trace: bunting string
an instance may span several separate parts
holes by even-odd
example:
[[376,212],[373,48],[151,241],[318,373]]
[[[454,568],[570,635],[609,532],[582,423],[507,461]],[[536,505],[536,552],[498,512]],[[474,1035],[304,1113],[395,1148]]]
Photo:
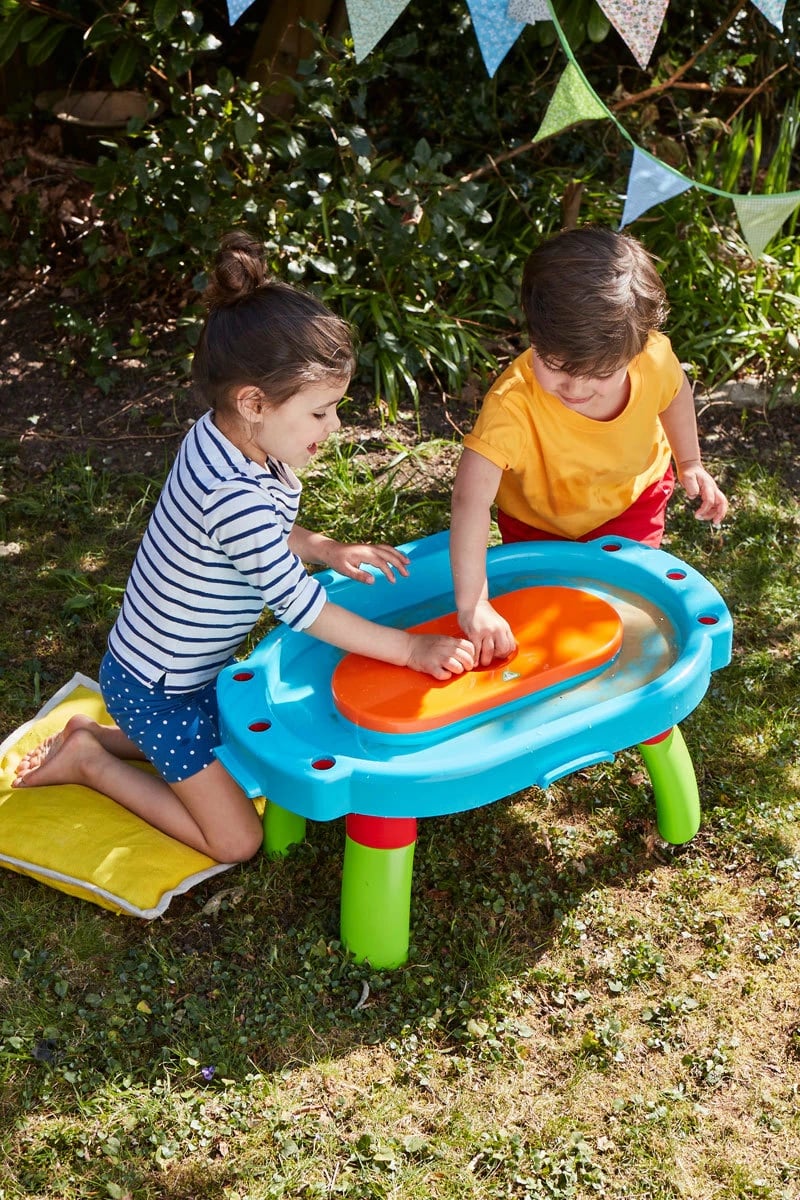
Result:
[[[479,48],[489,76],[493,76],[526,25],[547,20],[552,21],[567,62],[533,140],[535,144],[583,121],[609,119],[632,148],[632,157],[620,226],[627,226],[650,209],[694,187],[732,201],[745,242],[754,258],[763,254],[770,240],[800,205],[800,191],[763,195],[733,193],[690,179],[635,143],[634,139],[593,90],[580,67],[549,0],[466,0]],[[663,23],[670,0],[598,0],[599,7],[620,35],[642,70],[647,67]],[[356,62],[363,62],[407,7],[409,0],[346,0]],[[782,31],[785,0],[752,0],[753,5],[773,25]],[[250,7],[254,0],[227,0],[229,20],[233,24]]]
[[[762,195],[732,193],[708,184],[689,179],[636,144],[631,135],[596,94],[583,73],[549,0],[550,15],[567,61],[567,67],[559,80],[534,141],[553,135],[579,122],[604,117],[612,122],[620,134],[633,148],[633,152],[620,228],[625,227],[651,208],[692,188],[698,189],[732,201],[743,237],[753,257],[758,258],[785,221],[800,205],[800,191]],[[600,0],[601,6],[611,20],[605,0]],[[660,6],[662,0],[654,0]]]
[[[526,24],[552,19],[550,0],[467,0],[480,50],[489,74],[493,75]],[[669,0],[598,0],[599,6],[625,42],[641,67],[646,67],[661,28]],[[409,0],[346,0],[349,21],[359,61],[369,53],[407,6]],[[782,31],[785,0],[752,0],[753,4],[771,24]],[[253,0],[227,0],[231,23],[250,6]]]

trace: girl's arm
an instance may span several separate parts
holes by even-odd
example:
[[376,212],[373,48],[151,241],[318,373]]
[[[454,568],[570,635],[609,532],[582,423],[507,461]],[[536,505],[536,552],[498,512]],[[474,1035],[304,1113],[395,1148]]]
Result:
[[404,630],[380,625],[334,603],[328,601],[317,618],[305,631],[320,640],[349,652],[354,652],[401,666],[406,666],[439,679],[445,679],[471,669],[474,664],[473,648],[469,641],[441,635],[412,634]]
[[695,513],[696,518],[718,524],[724,519],[728,508],[727,500],[715,481],[702,465],[693,395],[688,379],[684,374],[682,386],[668,407],[659,415],[675,460],[679,481],[690,498],[700,497],[700,504]]
[[450,549],[451,565],[459,624],[475,648],[475,662],[486,666],[496,657],[504,657],[513,652],[517,644],[509,625],[494,609],[489,601],[486,567],[486,555],[491,519],[491,506],[495,499],[502,475],[501,469],[478,453],[465,448],[458,468],[452,494]]
[[387,544],[345,544],[323,534],[308,530],[301,526],[295,525],[288,539],[289,548],[305,562],[325,565],[350,578],[369,584],[374,583],[374,575],[361,569],[361,564],[366,563],[377,567],[393,583],[395,570],[404,576],[408,575],[408,558],[395,548]]

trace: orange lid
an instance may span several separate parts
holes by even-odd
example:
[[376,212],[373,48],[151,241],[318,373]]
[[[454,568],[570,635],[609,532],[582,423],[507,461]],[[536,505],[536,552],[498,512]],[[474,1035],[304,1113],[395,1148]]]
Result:
[[[509,623],[517,641],[517,650],[509,657],[441,681],[408,668],[395,666],[359,654],[349,654],[340,661],[332,676],[333,697],[340,712],[359,726],[386,733],[415,733],[440,728],[596,670],[610,663],[622,644],[622,620],[613,606],[598,596],[573,587],[537,586],[513,591],[493,599],[492,605]],[[462,638],[455,612],[410,628],[412,633],[439,633]]]

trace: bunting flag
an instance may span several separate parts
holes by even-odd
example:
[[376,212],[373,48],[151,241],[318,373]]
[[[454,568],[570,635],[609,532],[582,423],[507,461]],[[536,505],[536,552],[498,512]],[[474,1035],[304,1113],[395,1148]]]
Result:
[[492,78],[498,67],[524,27],[524,22],[513,20],[507,15],[507,0],[467,0],[475,32],[487,71]]
[[549,103],[542,122],[533,140],[534,144],[565,129],[581,121],[609,118],[610,113],[596,95],[575,63],[569,62],[561,76]]
[[353,39],[356,63],[359,63],[365,59],[384,35],[391,27],[408,5],[409,0],[346,0],[349,23]]
[[[694,187],[733,201],[744,239],[755,259],[760,256],[786,219],[800,206],[800,191],[775,195],[734,194],[689,179],[635,144],[627,130],[602,102],[584,76],[554,12],[551,0],[466,0],[487,73],[492,77],[526,25],[545,20],[552,21],[567,61],[533,142],[537,143],[583,121],[609,118],[632,147],[632,159],[620,228],[630,224],[649,209]],[[644,69],[651,57],[670,0],[597,0],[601,8],[631,50],[638,64]],[[366,58],[408,5],[409,0],[346,0],[357,63]],[[779,29],[783,29],[784,0],[751,0],[764,17]],[[252,4],[254,0],[227,0],[229,22],[234,23]]]
[[629,0],[598,0],[599,6],[631,50],[637,62],[642,69],[646,68],[662,26],[669,0],[641,0],[637,3],[633,3]]
[[743,236],[754,258],[761,257],[768,243],[784,222],[800,204],[800,192],[755,196],[757,195],[744,194],[732,196]]
[[229,24],[233,25],[246,10],[251,7],[254,0],[227,0],[227,8]]
[[783,15],[785,7],[784,0],[753,0],[754,5],[766,18],[771,23],[781,31],[783,28]]
[[[693,187],[733,201],[743,236],[754,258],[760,257],[769,241],[783,223],[800,205],[800,191],[775,195],[757,196],[731,193],[709,185],[690,180],[637,146],[630,134],[611,112],[603,106],[583,74],[551,5],[551,17],[567,61],[564,74],[571,73],[574,78],[570,89],[563,95],[577,94],[579,99],[565,123],[570,124],[586,117],[578,115],[591,104],[587,99],[587,92],[603,110],[603,114],[612,121],[620,135],[633,146],[633,155],[621,227],[629,223],[655,204],[673,197]],[[545,136],[544,121],[534,142]],[[580,87],[573,81],[576,76],[580,82]],[[553,99],[559,90],[559,80]]]
[[550,20],[550,9],[548,0],[509,0],[507,14],[510,19],[530,24]]
[[[641,66],[647,65],[670,0],[598,0],[601,8],[631,49]],[[356,20],[360,27],[359,41],[362,46],[369,44],[369,49],[363,51],[363,58],[388,30],[406,6],[397,0],[346,0],[353,33],[352,11],[356,9]],[[551,19],[550,0],[508,0],[506,16],[509,21],[530,24]],[[753,5],[774,25],[782,31],[785,0],[752,0]],[[252,6],[255,0],[227,0],[228,24],[234,24],[242,14]],[[476,7],[480,4],[487,8],[493,8],[491,0],[476,0]],[[373,36],[374,27],[382,30],[377,36]],[[497,61],[502,61],[506,49]]]
[[620,224],[621,229],[652,207],[676,196],[692,187],[692,182],[645,151],[635,145],[624,208]]

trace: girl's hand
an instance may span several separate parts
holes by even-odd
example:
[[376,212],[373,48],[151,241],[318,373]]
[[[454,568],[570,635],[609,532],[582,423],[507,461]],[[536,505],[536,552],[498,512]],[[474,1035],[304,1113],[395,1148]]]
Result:
[[699,497],[700,503],[694,513],[696,519],[709,521],[716,525],[721,523],[728,511],[728,501],[712,477],[698,460],[683,464],[678,464],[678,478],[687,495],[691,500]]
[[411,651],[406,665],[414,670],[431,675],[435,678],[443,680],[470,670],[474,664],[474,654],[472,644],[464,639],[457,639],[442,635],[430,634],[411,634]]
[[330,539],[325,547],[325,563],[342,575],[367,584],[374,583],[374,575],[361,569],[361,564],[367,564],[377,567],[391,583],[395,581],[395,571],[404,576],[408,576],[408,558],[392,546],[385,544],[346,544]]
[[516,642],[513,632],[507,622],[492,606],[488,600],[481,600],[471,612],[462,611],[458,613],[459,624],[474,648],[476,665],[488,666],[495,658],[506,658],[516,650]]

